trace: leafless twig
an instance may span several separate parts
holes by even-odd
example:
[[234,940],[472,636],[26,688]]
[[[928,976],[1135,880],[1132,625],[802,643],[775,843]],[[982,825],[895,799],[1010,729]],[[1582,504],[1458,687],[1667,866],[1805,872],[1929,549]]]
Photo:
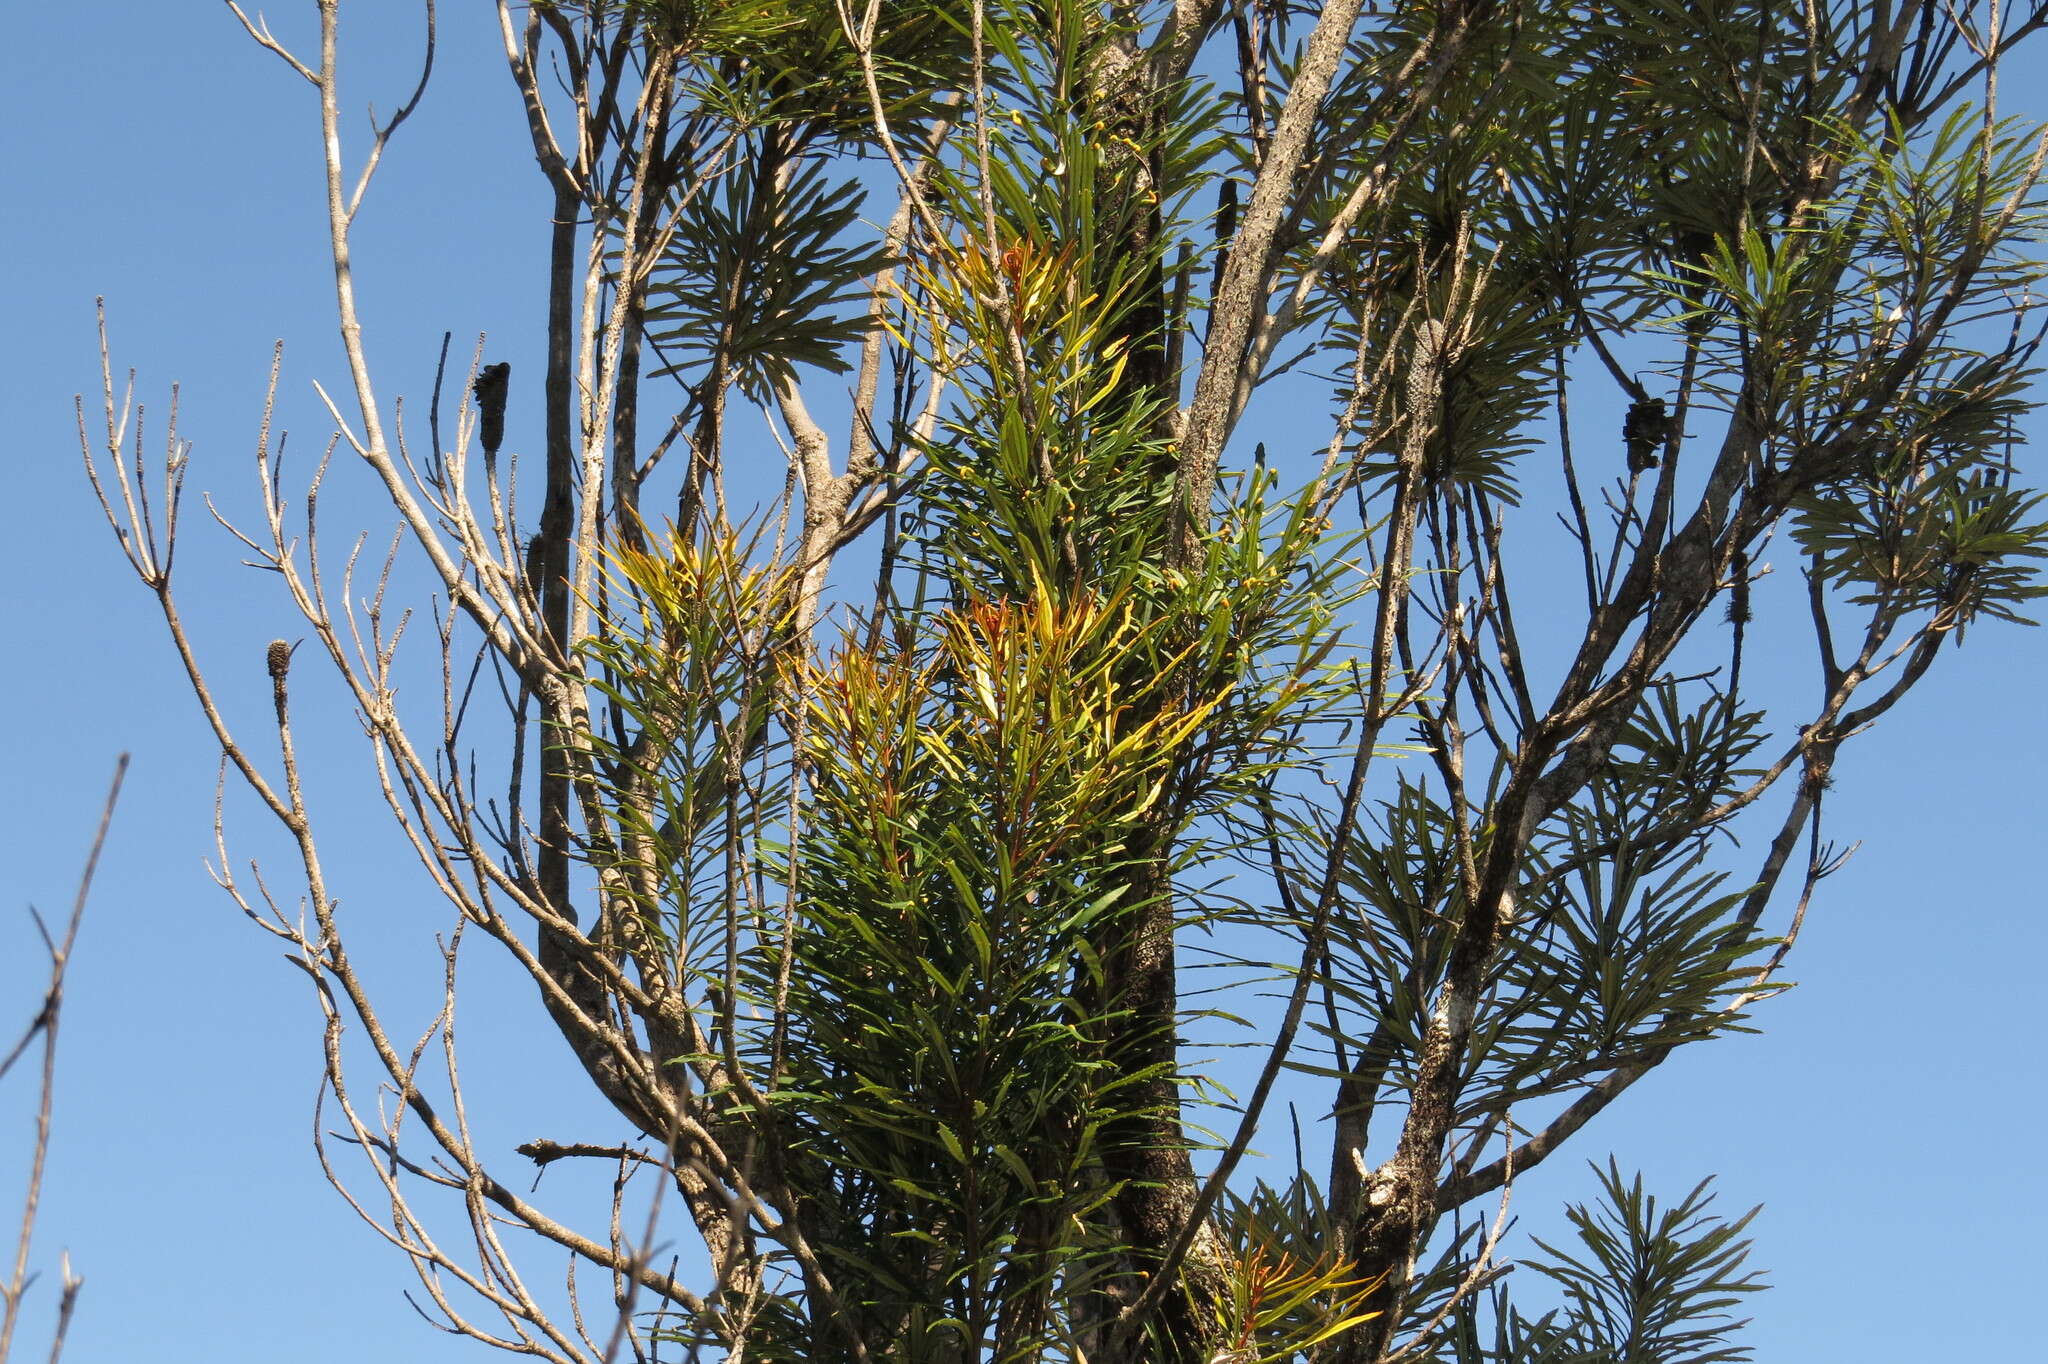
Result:
[[[62,934],[53,938],[41,916],[32,909],[31,914],[48,955],[49,974],[41,1005],[17,1042],[0,1062],[1,1080],[37,1038],[42,1038],[42,1060],[34,1142],[13,1267],[5,1284],[0,1286],[0,1364],[9,1358],[24,1296],[32,1281],[28,1267],[51,1135],[56,1077],[56,1053],[66,977],[96,871],[129,763],[128,754],[120,755]],[[49,1357],[53,1364],[60,1356],[83,1279],[72,1272],[68,1255],[62,1261],[57,1319]]]

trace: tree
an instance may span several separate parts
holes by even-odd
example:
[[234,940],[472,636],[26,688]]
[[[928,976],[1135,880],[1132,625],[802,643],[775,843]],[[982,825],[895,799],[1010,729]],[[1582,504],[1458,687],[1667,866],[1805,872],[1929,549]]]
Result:
[[[1574,1211],[1583,1249],[1532,1262],[1565,1293],[1559,1312],[1532,1319],[1506,1300],[1484,1207],[1677,1049],[1744,1025],[1838,855],[1820,826],[1832,766],[1980,619],[2018,620],[2048,535],[2011,459],[2037,340],[2028,313],[2044,141],[1996,116],[1998,65],[2048,13],[1759,3],[1487,6],[1003,3],[500,3],[504,52],[552,199],[542,424],[518,431],[508,364],[478,362],[444,442],[440,374],[419,455],[361,341],[350,232],[378,161],[428,87],[435,11],[419,88],[355,151],[340,131],[339,0],[321,0],[315,57],[229,7],[316,95],[350,403],[329,402],[339,440],[373,474],[437,600],[438,713],[402,703],[395,556],[364,598],[287,499],[267,416],[256,454],[266,517],[242,542],[277,579],[364,722],[391,815],[454,912],[442,1013],[416,1044],[389,1025],[348,941],[295,756],[292,643],[270,645],[276,761],[243,743],[190,646],[170,575],[184,446],[145,466],[108,365],[104,443],[87,461],[126,556],[157,599],[227,763],[290,838],[311,921],[220,857],[222,883],[315,982],[332,1110],[374,1180],[377,1226],[411,1258],[441,1325],[552,1360],[705,1348],[777,1359],[1696,1360],[1743,1357],[1720,1314],[1753,1282],[1699,1190],[1668,1214],[1610,1166],[1606,1212]],[[615,1163],[614,1203],[578,1223],[519,1193],[466,1123],[452,1035],[460,943],[483,935],[524,969],[618,1130],[521,1154]],[[1327,1113],[1328,1164],[1273,1186],[1235,1180],[1284,1083]],[[508,1224],[609,1276],[609,1326],[528,1285]],[[619,1210],[634,1174],[668,1191],[701,1248],[665,1264]],[[1745,653],[1801,630],[1813,641],[1809,700],[1760,699]],[[1205,1088],[1195,1034],[1263,1045],[1244,1094]],[[1319,450],[1285,449],[1271,408],[1316,401],[1333,417]],[[782,492],[749,475],[746,408],[769,414]],[[381,1115],[355,1098],[359,1059],[402,1101]],[[468,1223],[467,1251],[436,1232],[438,1196]],[[1801,565],[1798,587],[1765,578],[1771,545]]]

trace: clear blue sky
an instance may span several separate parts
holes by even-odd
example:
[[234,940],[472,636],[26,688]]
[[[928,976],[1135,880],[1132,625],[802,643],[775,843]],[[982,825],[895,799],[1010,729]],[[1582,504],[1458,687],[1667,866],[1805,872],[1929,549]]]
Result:
[[[484,1358],[482,1347],[436,1338],[403,1302],[410,1272],[327,1191],[309,1149],[318,1024],[301,978],[207,881],[214,754],[147,598],[118,557],[78,470],[70,395],[97,385],[91,302],[107,295],[119,365],[139,365],[155,433],[166,385],[182,380],[185,434],[195,441],[181,573],[186,611],[233,704],[260,701],[266,641],[300,633],[282,603],[205,519],[201,490],[243,513],[252,507],[249,453],[271,341],[290,344],[282,408],[305,467],[327,432],[309,382],[337,380],[310,90],[244,39],[223,5],[113,1],[28,7],[13,18],[1,89],[8,189],[0,213],[0,402],[9,436],[1,636],[15,644],[0,680],[6,803],[0,831],[0,1027],[10,1042],[41,970],[25,905],[64,906],[115,754],[136,757],[72,980],[56,1141],[38,1262],[66,1246],[88,1282],[68,1357],[73,1363]],[[1830,834],[1865,846],[1824,891],[1787,973],[1801,986],[1759,1013],[1763,1033],[1681,1053],[1578,1141],[1578,1158],[1617,1154],[1673,1195],[1715,1172],[1730,1211],[1762,1201],[1756,1258],[1776,1287],[1752,1303],[1760,1360],[2020,1359],[2036,1354],[2041,1161],[2040,966],[2048,940],[2038,870],[2048,641],[2039,631],[1986,628],[1838,766]],[[445,5],[442,71],[366,208],[357,248],[373,353],[391,385],[423,405],[441,332],[493,334],[493,353],[534,374],[544,203],[481,0]],[[360,804],[366,762],[339,707],[308,761],[336,828],[348,904],[376,927],[364,953],[406,988],[426,969],[406,955],[447,918]],[[518,995],[483,980],[465,1020],[494,1139],[599,1137],[555,1039]],[[418,28],[410,0],[352,0],[357,72],[347,107],[401,98]],[[23,1087],[11,1083],[0,1105],[0,1218],[11,1218],[28,1129]],[[1570,1154],[1521,1184],[1516,1205],[1536,1226],[1588,1186]],[[380,524],[355,470],[342,469],[330,515]],[[312,4],[279,5],[280,32],[304,31]],[[242,853],[266,850],[250,817]]]

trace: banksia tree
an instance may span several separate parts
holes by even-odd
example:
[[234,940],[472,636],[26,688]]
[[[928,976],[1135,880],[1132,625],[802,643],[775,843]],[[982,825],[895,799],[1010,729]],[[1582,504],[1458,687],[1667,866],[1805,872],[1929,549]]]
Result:
[[[1758,3],[1310,5],[1267,3],[501,3],[503,50],[554,206],[539,421],[523,425],[503,361],[480,367],[428,452],[409,446],[360,331],[348,245],[362,156],[338,131],[337,0],[322,0],[317,60],[244,22],[316,92],[353,407],[333,406],[340,440],[388,493],[440,614],[441,713],[400,704],[392,571],[361,610],[288,515],[269,431],[257,451],[266,523],[245,534],[362,715],[393,814],[453,913],[439,1066],[388,1026],[354,958],[294,758],[291,651],[271,656],[280,770],[246,748],[186,642],[170,572],[183,446],[140,468],[109,373],[105,442],[87,458],[129,561],[159,600],[230,766],[291,837],[312,918],[281,913],[261,883],[221,879],[315,980],[337,1130],[368,1158],[365,1212],[411,1261],[442,1326],[554,1361],[709,1352],[785,1360],[1724,1360],[1745,1247],[1696,1192],[1669,1211],[1610,1165],[1604,1211],[1572,1210],[1580,1247],[1533,1254],[1563,1302],[1543,1313],[1508,1300],[1492,1203],[1678,1048],[1745,1026],[1835,858],[1820,821],[1834,763],[1982,620],[2020,620],[2048,534],[2012,463],[2036,345],[2028,313],[2044,142],[1996,112],[1996,70],[2048,11]],[[457,943],[485,938],[512,958],[612,1115],[605,1129],[522,1145],[535,1162],[601,1157],[619,1170],[611,1208],[545,1210],[465,1122],[453,1042]],[[1808,709],[1760,704],[1752,639],[1814,641]],[[1252,1179],[1244,1155],[1287,1145],[1280,1095],[1312,1119],[1285,1179]],[[514,1268],[525,1240],[562,1248],[585,1274],[554,1294]],[[1205,1073],[1206,1044],[1256,1043],[1250,1082],[1227,1095]],[[403,1102],[372,1113],[348,1082],[364,1058]],[[669,1192],[644,1235],[619,1208],[641,1186]]]

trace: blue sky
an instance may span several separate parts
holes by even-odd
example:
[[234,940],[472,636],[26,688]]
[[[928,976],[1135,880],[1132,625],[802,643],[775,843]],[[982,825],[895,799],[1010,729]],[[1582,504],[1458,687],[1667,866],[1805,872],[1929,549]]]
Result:
[[[403,1301],[411,1274],[326,1188],[309,1149],[319,1033],[303,980],[208,882],[214,754],[149,601],[117,555],[78,468],[70,395],[97,386],[92,299],[107,296],[118,366],[139,365],[153,433],[172,379],[194,449],[180,586],[195,635],[239,713],[259,720],[264,644],[297,633],[284,605],[206,519],[202,490],[232,515],[252,509],[251,444],[272,340],[289,343],[281,409],[303,469],[326,436],[310,381],[337,379],[310,89],[245,40],[223,5],[111,2],[33,7],[15,18],[0,99],[10,186],[0,218],[0,405],[11,433],[0,637],[18,642],[0,685],[8,728],[0,841],[0,1029],[27,1018],[40,965],[25,905],[65,905],[116,753],[136,758],[71,981],[56,1143],[37,1260],[66,1247],[88,1280],[68,1357],[75,1362],[484,1358],[481,1347],[436,1338]],[[1518,1210],[1540,1227],[1561,1199],[1586,1195],[1583,1161],[1614,1152],[1674,1197],[1711,1172],[1729,1211],[1765,1203],[1753,1233],[1775,1289],[1750,1303],[1760,1360],[2019,1358],[2039,1348],[2029,1301],[2045,1185],[2034,1136],[2048,1116],[2036,1043],[2043,948],[2038,779],[2048,759],[2038,704],[2048,645],[2040,631],[1986,628],[1838,765],[1829,833],[1864,847],[1825,887],[1786,974],[1800,987],[1758,1014],[1763,1033],[1681,1053],[1516,1194]],[[442,71],[365,209],[357,250],[372,353],[390,384],[423,402],[443,330],[463,358],[480,330],[519,373],[535,374],[545,202],[482,3],[446,5]],[[416,951],[447,918],[364,805],[365,757],[345,708],[332,707],[308,762],[348,875],[341,894],[374,927],[365,955],[405,999],[429,970]],[[466,1015],[474,1091],[496,1094],[485,1120],[502,1142],[592,1135],[565,1055],[515,986],[484,973]],[[406,0],[353,0],[355,109],[401,97],[418,24]],[[22,1087],[10,1082],[0,1116],[0,1216],[10,1216],[28,1129]],[[327,513],[338,524],[381,524],[363,478],[339,468]],[[299,3],[275,18],[287,34],[313,10]],[[269,849],[248,816],[241,855]]]

